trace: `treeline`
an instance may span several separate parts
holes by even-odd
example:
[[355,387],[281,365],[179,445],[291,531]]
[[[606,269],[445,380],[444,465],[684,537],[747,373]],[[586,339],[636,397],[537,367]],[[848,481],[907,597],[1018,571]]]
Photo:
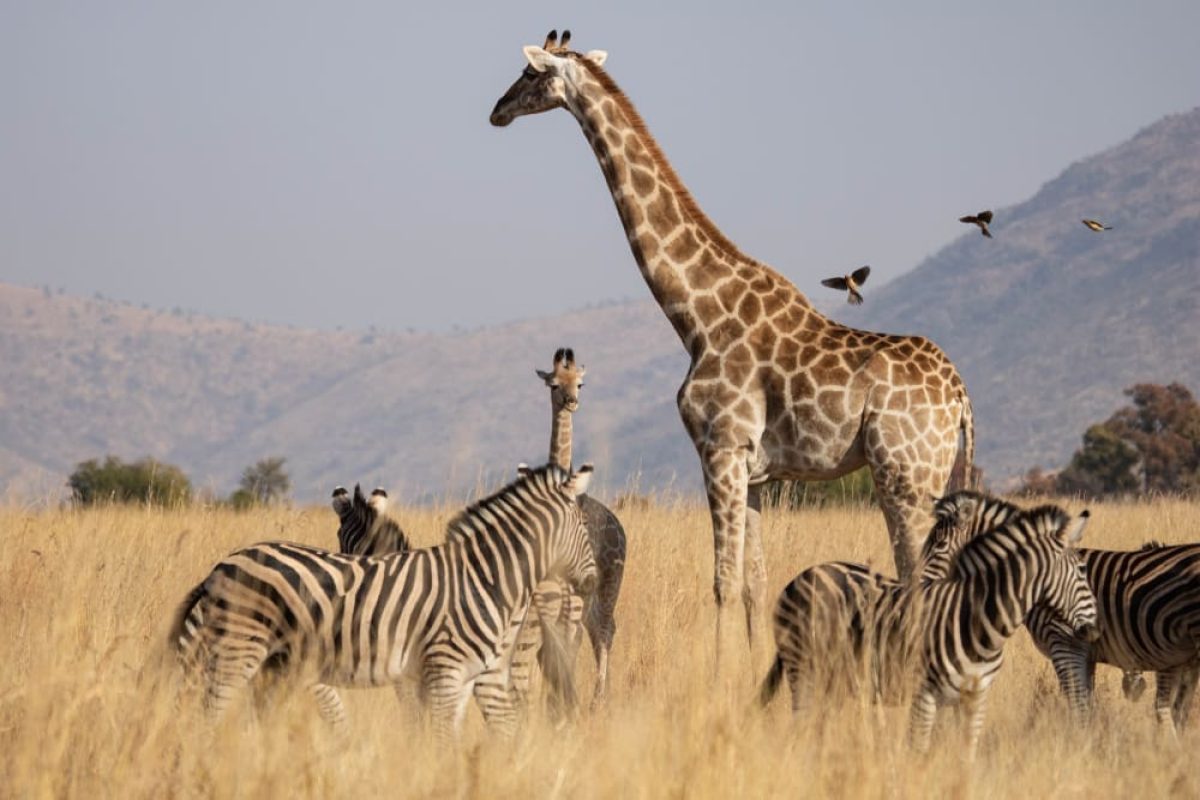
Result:
[[[148,457],[128,463],[110,454],[102,461],[92,459],[79,463],[68,479],[73,501],[79,505],[88,506],[108,503],[171,506],[188,504],[196,500],[196,493],[189,478],[179,467]],[[228,498],[216,501],[240,509],[285,502],[290,498],[291,482],[284,467],[285,459],[278,456],[261,460],[244,469],[238,487]]]
[[1156,494],[1200,496],[1200,406],[1189,389],[1178,382],[1167,385],[1138,384],[1125,390],[1132,403],[1119,409],[1105,421],[1091,425],[1083,435],[1081,447],[1074,453],[1069,464],[1059,472],[1046,472],[1039,468],[1028,470],[1019,492],[1032,495],[1068,494],[1089,497],[1123,497]]

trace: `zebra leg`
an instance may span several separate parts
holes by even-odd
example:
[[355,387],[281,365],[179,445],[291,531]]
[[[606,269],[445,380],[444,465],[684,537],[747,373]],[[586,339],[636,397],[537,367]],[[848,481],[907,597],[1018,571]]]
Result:
[[1197,680],[1200,676],[1200,666],[1191,666],[1181,670],[1178,690],[1175,699],[1173,709],[1173,720],[1177,732],[1182,733],[1186,725],[1192,701],[1196,688]]
[[968,730],[967,762],[974,762],[986,711],[988,689],[980,686],[978,677],[968,678],[963,688],[961,703],[965,713]]
[[1156,675],[1155,714],[1159,726],[1169,726],[1174,733],[1173,707],[1180,676],[1180,669],[1165,671],[1158,671]]
[[1035,642],[1041,650],[1049,655],[1062,692],[1068,700],[1072,715],[1076,722],[1086,722],[1090,715],[1095,665],[1091,659],[1088,647],[1072,637],[1063,635],[1055,629],[1036,631],[1037,628],[1047,628],[1035,624],[1031,630],[1035,635]]
[[1127,700],[1134,703],[1138,702],[1146,689],[1146,680],[1141,672],[1131,671],[1124,671],[1122,679],[1122,691]]
[[937,709],[937,703],[933,688],[923,682],[913,699],[910,714],[909,736],[910,744],[918,753],[927,753],[929,749],[933,725]]
[[435,742],[444,747],[452,743],[458,736],[468,703],[472,695],[473,685],[464,680],[460,671],[448,668],[427,668],[422,678],[423,694],[426,699],[434,729]]
[[340,695],[334,687],[325,684],[315,683],[308,688],[310,692],[316,700],[321,718],[339,732],[344,732],[346,725],[346,711]]
[[234,652],[219,652],[223,649],[218,644],[217,651],[211,655],[205,668],[206,682],[204,705],[210,716],[217,717],[223,714],[236,694],[249,684],[267,657],[266,647],[259,641],[250,641],[245,643]]
[[474,683],[472,690],[475,700],[486,723],[490,729],[507,739],[514,738],[518,725],[518,712],[507,679],[507,669],[495,669],[490,675],[503,675],[503,680],[490,680],[485,682],[482,675]]

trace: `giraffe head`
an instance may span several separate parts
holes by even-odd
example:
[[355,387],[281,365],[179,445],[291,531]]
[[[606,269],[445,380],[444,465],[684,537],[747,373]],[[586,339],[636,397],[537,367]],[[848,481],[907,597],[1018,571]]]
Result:
[[556,31],[552,29],[541,47],[529,45],[522,49],[528,64],[520,76],[497,102],[489,118],[493,126],[504,127],[511,123],[516,117],[540,113],[568,105],[568,95],[571,85],[577,83],[582,68],[579,62],[585,60],[598,67],[604,63],[608,53],[597,50],[582,54],[569,50],[570,31],[564,31],[560,41]]
[[555,413],[562,408],[573,414],[578,409],[580,391],[584,385],[582,380],[586,372],[585,366],[576,364],[573,351],[569,348],[560,348],[555,353],[552,371],[535,370],[537,374],[551,390],[552,403]]

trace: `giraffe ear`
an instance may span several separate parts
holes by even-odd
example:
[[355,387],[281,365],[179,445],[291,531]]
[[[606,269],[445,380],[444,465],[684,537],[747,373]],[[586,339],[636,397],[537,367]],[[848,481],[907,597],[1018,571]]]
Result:
[[601,50],[591,50],[583,56],[584,58],[598,67],[603,66],[608,56],[608,52]]
[[553,387],[557,385],[555,378],[554,373],[540,370],[535,368],[535,373],[549,386]]
[[543,48],[533,45],[528,45],[523,48],[524,55],[533,69],[538,72],[543,72],[552,65],[555,56]]

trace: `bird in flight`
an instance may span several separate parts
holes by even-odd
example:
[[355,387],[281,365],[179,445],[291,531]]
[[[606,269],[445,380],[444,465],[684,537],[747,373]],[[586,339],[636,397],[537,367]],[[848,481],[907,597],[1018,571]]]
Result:
[[1091,230],[1095,232],[1101,232],[1107,230],[1112,230],[1112,226],[1107,226],[1100,222],[1094,219],[1083,219],[1082,223]]
[[822,285],[838,290],[848,292],[848,303],[860,306],[863,302],[863,296],[858,290],[866,281],[870,273],[870,266],[864,266],[845,276],[825,279],[821,281]]
[[980,229],[983,236],[988,238],[992,238],[988,225],[992,222],[993,214],[992,210],[979,211],[976,215],[971,215],[960,217],[959,222],[977,225]]

